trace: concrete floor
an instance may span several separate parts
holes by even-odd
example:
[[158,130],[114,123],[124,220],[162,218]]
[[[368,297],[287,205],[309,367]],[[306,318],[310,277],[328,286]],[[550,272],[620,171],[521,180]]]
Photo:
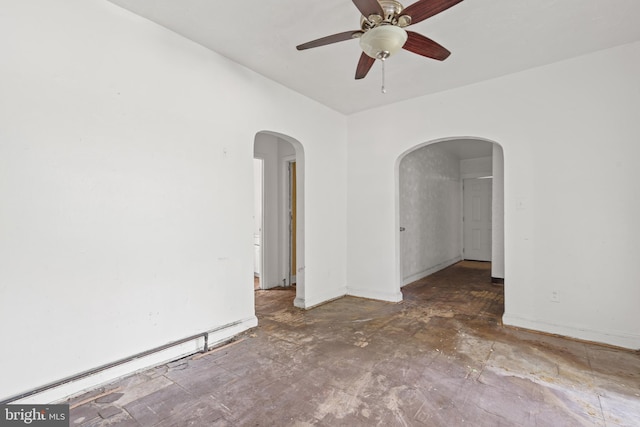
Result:
[[71,426],[312,426],[583,426],[640,426],[640,353],[611,348],[502,327],[503,288],[490,283],[489,263],[463,262],[403,288],[404,302],[397,304],[346,297],[305,312],[293,307],[294,292],[287,290],[256,291],[256,308],[260,327],[239,336],[236,342],[206,354],[189,357],[133,376],[71,400]]

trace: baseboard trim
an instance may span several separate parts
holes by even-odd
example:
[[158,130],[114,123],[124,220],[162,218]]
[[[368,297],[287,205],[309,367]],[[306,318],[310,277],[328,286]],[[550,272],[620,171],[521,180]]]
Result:
[[495,277],[491,277],[491,283],[498,285],[504,285],[505,281],[505,279],[503,278]]
[[294,306],[298,308],[304,309],[306,308],[305,304],[305,300],[304,298],[296,297],[294,300]]
[[618,331],[604,331],[578,327],[571,325],[560,325],[552,323],[515,316],[505,313],[502,319],[504,325],[524,329],[557,335],[595,343],[609,345],[622,348],[634,350],[640,350],[640,335],[636,334],[631,334]]
[[398,302],[402,301],[403,297],[401,292],[392,293],[384,292],[373,291],[369,290],[352,288],[347,288],[347,295],[352,296],[369,299],[376,300],[391,302]]
[[315,298],[308,298],[306,295],[304,299],[295,298],[294,302],[294,306],[304,309],[311,309],[318,306],[343,297],[347,295],[347,291],[346,286],[330,293],[325,293],[325,294]]
[[62,402],[67,399],[130,375],[203,351],[206,342],[207,348],[216,347],[240,333],[257,326],[257,316],[252,317],[227,324],[189,338],[187,341],[182,340],[176,341],[176,345],[162,346],[156,351],[152,349],[134,356],[83,372],[61,380],[2,400],[2,404],[10,403],[19,404],[48,404],[56,402]]
[[457,256],[453,258],[435,265],[412,275],[407,277],[403,279],[402,285],[403,287],[407,285],[430,275],[446,268],[458,262],[462,261],[462,256]]

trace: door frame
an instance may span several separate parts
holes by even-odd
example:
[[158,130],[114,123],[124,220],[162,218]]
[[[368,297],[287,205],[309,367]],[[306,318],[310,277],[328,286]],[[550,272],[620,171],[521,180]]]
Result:
[[[305,279],[305,152],[302,143],[296,139],[283,133],[266,130],[260,130],[254,135],[254,156],[262,150],[257,148],[258,142],[270,145],[275,141],[279,140],[290,143],[293,148],[293,153],[288,152],[282,157],[276,156],[277,160],[273,159],[274,163],[270,163],[278,176],[276,187],[281,193],[284,189],[283,175],[286,164],[283,159],[296,161],[297,212],[296,241],[296,260],[297,266],[296,273],[296,296],[292,305],[301,308],[309,308],[306,303]],[[288,264],[288,261],[284,262],[288,249],[285,233],[283,229],[285,222],[283,211],[286,203],[279,197],[274,210],[265,209],[265,224],[263,228],[263,248],[267,246],[273,246],[279,260],[273,263],[272,270],[277,270],[272,273],[282,273],[283,264]],[[263,250],[265,261],[263,267],[263,275],[269,280],[265,273],[269,274],[268,265],[271,261],[271,257],[267,255],[267,250]],[[271,188],[267,181],[272,182],[265,177],[265,187]],[[277,279],[281,285],[283,277],[277,274]],[[265,175],[270,176],[269,170],[265,165]],[[264,146],[264,150],[272,154],[272,151]],[[269,235],[269,231],[265,227],[273,230],[273,235]],[[264,159],[270,162],[271,156]],[[269,190],[265,190],[265,198],[267,195]],[[269,204],[269,200],[265,200],[265,205]],[[267,211],[272,212],[271,216]]]
[[[283,242],[281,258],[282,260],[281,270],[284,274],[284,286],[291,286],[292,282],[291,266],[292,252],[292,241],[291,218],[290,214],[291,206],[291,186],[290,163],[297,163],[297,155],[289,155],[281,158],[282,188],[282,194],[287,196],[282,198],[281,222],[282,226],[281,241]],[[299,231],[296,225],[296,236]]]
[[[432,144],[462,139],[467,140],[487,141],[494,145],[492,171],[494,186],[492,197],[492,229],[495,234],[492,238],[492,282],[503,284],[505,275],[504,269],[506,253],[505,242],[508,232],[505,226],[505,210],[504,205],[505,201],[504,186],[506,173],[505,168],[505,156],[504,147],[499,143],[488,138],[466,135],[433,139],[413,146],[399,154],[396,159],[394,168],[395,180],[395,256],[395,277],[398,300],[402,300],[403,276],[401,254],[401,233],[400,229],[403,225],[400,221],[400,187],[399,180],[401,163],[404,157],[416,150]],[[486,175],[462,174],[460,186],[463,178],[471,178]],[[461,233],[459,245],[463,245]],[[499,211],[501,215],[494,215]],[[496,263],[500,266],[496,270]]]
[[[265,255],[264,244],[265,203],[265,190],[264,186],[265,182],[265,161],[264,157],[254,154],[253,158],[261,161],[261,175],[260,183],[261,187],[260,192],[261,193],[260,198],[261,207],[260,212],[260,246],[259,267],[260,275],[258,276],[259,280],[259,289],[264,289],[265,265],[264,259]],[[254,183],[254,193],[256,190]],[[254,279],[255,277],[255,267],[254,269]],[[255,166],[254,168],[254,175],[255,173]],[[255,212],[255,205],[254,207],[254,214]],[[255,183],[255,175],[254,177],[254,181]],[[255,200],[255,193],[254,198]]]

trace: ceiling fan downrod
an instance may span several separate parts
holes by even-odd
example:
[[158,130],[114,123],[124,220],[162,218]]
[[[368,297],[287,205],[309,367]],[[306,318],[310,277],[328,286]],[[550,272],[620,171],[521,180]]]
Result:
[[382,74],[382,79],[381,92],[382,94],[386,94],[385,80],[385,67],[386,59],[390,56],[388,52],[381,52],[377,55],[377,59],[381,60]]
[[383,59],[381,60],[382,64],[382,80],[381,93],[386,94],[385,81],[385,62],[387,62]]

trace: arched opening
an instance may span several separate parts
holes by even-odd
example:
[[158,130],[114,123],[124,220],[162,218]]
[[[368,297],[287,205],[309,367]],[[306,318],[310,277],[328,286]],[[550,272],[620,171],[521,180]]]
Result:
[[254,141],[254,273],[254,288],[263,290],[284,287],[295,287],[296,291],[295,306],[303,306],[305,294],[304,281],[304,253],[304,151],[301,143],[293,138],[276,132],[262,131],[256,134]]
[[453,137],[430,141],[412,148],[399,156],[396,165],[397,192],[396,205],[397,228],[396,233],[396,259],[398,283],[399,288],[436,272],[465,259],[491,262],[491,278],[494,283],[504,284],[504,160],[502,147],[493,141],[474,137]]

